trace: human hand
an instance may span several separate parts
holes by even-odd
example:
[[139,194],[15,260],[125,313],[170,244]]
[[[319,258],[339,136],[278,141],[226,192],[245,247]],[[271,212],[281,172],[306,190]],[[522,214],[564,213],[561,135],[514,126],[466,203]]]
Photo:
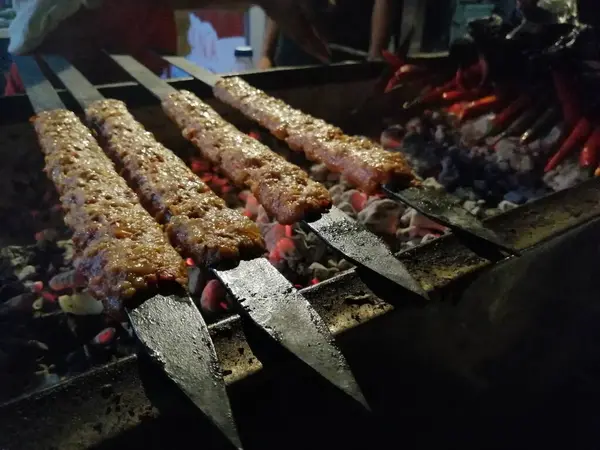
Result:
[[303,49],[323,62],[327,62],[330,57],[330,52],[326,43],[321,36],[319,21],[311,4],[310,0],[258,0],[257,2],[265,11],[278,25],[281,31],[288,36],[296,41]]
[[267,70],[273,67],[273,64],[271,59],[267,56],[262,56],[257,65],[258,70]]

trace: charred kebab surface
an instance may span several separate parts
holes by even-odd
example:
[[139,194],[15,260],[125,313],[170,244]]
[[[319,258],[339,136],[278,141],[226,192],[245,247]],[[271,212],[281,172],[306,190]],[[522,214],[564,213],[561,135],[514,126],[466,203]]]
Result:
[[64,110],[39,113],[33,121],[40,145],[45,156],[47,174],[55,185],[61,197],[61,203],[66,213],[65,221],[73,231],[73,241],[77,252],[75,260],[76,269],[87,279],[89,289],[109,310],[116,311],[127,305],[127,301],[139,292],[154,291],[166,282],[176,282],[185,287],[187,279],[185,263],[166,239],[161,228],[139,203],[136,195],[119,175],[88,129],[72,112]]
[[210,107],[189,91],[180,91],[169,94],[162,102],[163,110],[182,130],[184,137],[192,142],[201,152],[204,157],[217,167],[230,179],[239,186],[246,186],[270,215],[282,224],[292,224],[308,217],[314,217],[328,210],[331,205],[331,198],[326,188],[319,183],[312,181],[306,173],[298,167],[290,163],[263,144],[242,132],[225,120]]
[[184,256],[193,258],[196,263],[202,266],[212,266],[229,263],[234,264],[240,260],[261,256],[265,251],[264,241],[256,224],[238,212],[231,209],[172,152],[161,144],[129,113],[125,104],[117,100],[99,100],[86,109],[87,119],[98,127],[106,151],[124,171],[124,176],[134,187],[143,203],[159,222],[166,224],[166,231],[172,243]]
[[342,130],[323,121],[302,112],[250,85],[239,77],[231,77],[218,81],[214,89],[216,97],[237,109],[266,128],[279,139],[285,140],[292,149],[304,152],[308,159],[325,164],[330,171],[343,174],[346,178],[367,193],[375,193],[382,184],[394,182],[400,185],[409,186],[414,179],[412,170],[402,155],[397,153],[386,152],[381,146],[364,137],[345,135]]

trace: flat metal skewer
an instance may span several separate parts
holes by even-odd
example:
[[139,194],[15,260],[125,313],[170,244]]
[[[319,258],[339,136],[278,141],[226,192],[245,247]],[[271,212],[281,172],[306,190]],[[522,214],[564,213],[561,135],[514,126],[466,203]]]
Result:
[[[456,232],[457,236],[467,238],[474,252],[489,256],[489,249],[499,249],[510,254],[518,255],[518,251],[501,242],[500,238],[492,231],[485,227],[483,223],[454,202],[452,197],[444,191],[435,191],[422,187],[396,190],[391,186],[382,186],[385,193],[390,197],[415,209],[432,220],[446,226]],[[198,66],[180,57],[165,57],[164,59],[171,64],[181,69],[212,88],[219,79],[219,77]]]
[[[229,401],[215,348],[203,317],[187,294],[155,295],[134,309],[125,309],[138,338],[154,362],[160,365],[167,375],[237,449],[242,448]],[[16,56],[15,60],[31,103],[36,113],[66,108],[61,99],[43,74],[34,58],[30,56]],[[88,101],[93,101],[95,94],[84,86],[81,95]],[[68,70],[59,72],[65,76],[65,81],[77,75]],[[50,62],[64,64],[59,59]]]
[[[326,325],[310,304],[276,268],[263,257],[249,261],[243,261],[235,268],[227,271],[213,270],[248,317],[277,342],[337,387],[368,409],[367,403],[343,355],[336,345]],[[56,73],[66,87],[83,107],[87,107],[89,99],[99,100],[104,98],[87,79],[67,62],[62,60],[62,65],[70,65],[68,69]],[[134,76],[143,85],[157,96],[166,95],[174,91],[172,87],[130,57],[125,57],[125,69]],[[46,58],[52,70],[61,68],[52,59]],[[256,292],[264,293],[261,297],[256,296]],[[92,90],[97,91],[92,96]]]

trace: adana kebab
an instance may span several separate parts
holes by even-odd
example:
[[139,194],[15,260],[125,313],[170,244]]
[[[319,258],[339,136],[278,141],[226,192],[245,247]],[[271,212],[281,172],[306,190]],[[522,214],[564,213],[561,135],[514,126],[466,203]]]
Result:
[[[184,293],[187,279],[185,263],[168,241],[162,228],[141,205],[137,196],[118,173],[87,127],[72,113],[65,110],[63,102],[44,75],[35,59],[30,56],[16,56],[15,60],[32,106],[37,115],[34,122],[40,145],[46,156],[46,168],[59,193],[66,212],[66,223],[73,228],[76,251],[76,267],[87,279],[90,291],[111,310],[126,312],[139,340],[147,350],[150,357],[183,392],[221,431],[236,448],[241,448],[218,359],[207,325],[190,297]],[[91,91],[83,89],[85,96]]]
[[190,170],[182,160],[156,140],[129,112],[124,102],[108,99],[95,101],[86,110],[87,120],[97,127],[104,149],[123,171],[123,175],[130,183],[147,209],[160,223],[165,223],[168,237],[183,256],[193,258],[196,263],[203,266],[217,266],[227,262],[235,264],[241,259],[251,259],[265,254],[265,246],[259,228],[253,221],[232,209]]
[[[193,143],[204,157],[211,162],[235,184],[249,188],[266,211],[280,223],[287,224],[300,222],[349,260],[422,297],[427,297],[422,288],[390,250],[382,240],[358,224],[337,208],[331,206],[331,198],[325,186],[311,180],[306,172],[288,162],[265,145],[242,132],[226,121],[210,107],[190,92],[178,91],[134,59],[125,55],[112,55],[112,58],[161,101],[164,111],[180,128],[184,137]],[[80,78],[72,90],[76,96],[85,83]],[[80,103],[86,103],[89,96],[80,95]],[[66,79],[64,68],[59,73]],[[257,261],[254,265],[258,267],[262,262]],[[216,274],[223,281],[223,274]]]
[[[471,244],[476,244],[485,255],[502,258],[502,252],[518,255],[517,251],[501,241],[495,233],[487,228],[474,216],[455,203],[454,198],[442,191],[425,187],[420,184],[410,166],[402,154],[398,152],[388,152],[380,145],[365,137],[345,135],[341,129],[294,108],[254,87],[238,77],[218,78],[212,85],[215,96],[266,128],[277,138],[285,141],[292,150],[302,151],[309,160],[322,163],[332,172],[340,173],[368,195],[382,190],[388,195],[414,208],[431,219],[448,227],[458,234],[469,236]],[[186,71],[187,61],[183,66],[179,64]]]
[[75,267],[87,280],[89,290],[113,312],[120,310],[140,291],[156,292],[164,282],[176,282],[185,287],[187,279],[185,263],[166,239],[160,226],[139,203],[136,195],[116,172],[112,163],[102,150],[87,127],[71,112],[63,109],[39,113],[33,120],[41,149],[45,155],[46,171],[59,192],[62,205],[66,213],[65,221],[73,232],[73,242],[76,250]]
[[239,77],[229,77],[218,80],[214,87],[215,96],[225,103],[235,108],[270,131],[276,137],[287,142],[291,149],[304,152],[308,159],[324,164],[332,172],[340,173],[366,193],[373,194],[383,185],[393,181],[400,186],[407,187],[415,182],[415,176],[410,166],[401,153],[387,151],[366,137],[345,135],[341,129],[294,108],[283,102],[250,85]]
[[163,111],[182,129],[184,137],[194,143],[204,157],[217,167],[230,179],[238,185],[247,187],[269,214],[282,224],[292,224],[306,218],[317,216],[331,208],[331,199],[329,193],[323,185],[310,179],[306,172],[292,164],[260,142],[242,132],[225,120],[209,106],[189,91],[178,91],[170,94],[162,100]]

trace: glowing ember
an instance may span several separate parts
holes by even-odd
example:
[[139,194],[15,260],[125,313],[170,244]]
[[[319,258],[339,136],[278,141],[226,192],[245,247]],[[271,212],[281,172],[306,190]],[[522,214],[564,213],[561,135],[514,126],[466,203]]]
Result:
[[58,296],[55,294],[45,291],[43,292],[41,292],[40,295],[46,300],[53,303],[57,300]]
[[198,173],[210,171],[210,164],[206,161],[202,159],[199,159],[195,158],[191,160],[191,164],[190,165],[193,172]]
[[[210,280],[206,285],[202,293],[200,302],[202,309],[211,312],[220,312],[227,308],[227,304],[224,300],[226,297],[226,290],[218,280]],[[224,303],[226,307],[222,307]]]
[[292,237],[293,235],[293,230],[291,225],[286,225],[285,228],[285,235],[288,237]]
[[38,293],[42,292],[42,291],[44,287],[44,283],[41,281],[37,281],[35,282],[34,282],[31,289],[32,289],[32,292]]
[[112,342],[116,335],[116,328],[110,327],[103,330],[93,338],[92,343],[96,345],[106,345]]
[[368,197],[366,194],[358,191],[354,191],[350,198],[350,203],[354,209],[354,210],[358,212],[362,211],[365,207]]
[[248,133],[248,137],[249,136],[255,139],[260,141],[261,140],[261,136],[260,133],[253,131],[252,131]]
[[188,267],[193,267],[195,264],[192,258],[187,258],[185,262]]

